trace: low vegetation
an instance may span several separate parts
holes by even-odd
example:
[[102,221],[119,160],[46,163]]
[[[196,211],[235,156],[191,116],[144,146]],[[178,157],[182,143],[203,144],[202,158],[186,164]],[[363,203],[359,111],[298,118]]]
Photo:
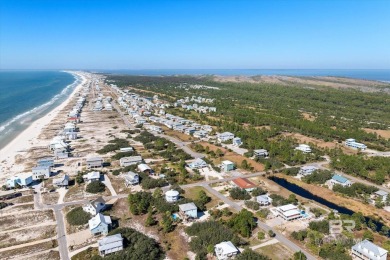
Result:
[[76,207],[67,213],[66,218],[68,223],[75,226],[84,225],[88,223],[89,219],[91,219],[92,216],[88,213],[83,210],[82,207]]
[[105,184],[100,181],[94,181],[90,183],[89,183],[86,188],[86,191],[90,193],[99,193],[104,192],[106,187]]

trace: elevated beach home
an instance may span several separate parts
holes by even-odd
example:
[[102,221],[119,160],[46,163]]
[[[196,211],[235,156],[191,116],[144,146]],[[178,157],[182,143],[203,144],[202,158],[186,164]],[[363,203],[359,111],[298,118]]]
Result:
[[178,201],[179,197],[179,192],[175,190],[170,190],[165,193],[165,197],[166,201],[172,203]]
[[192,202],[190,203],[188,203],[179,205],[179,214],[185,219],[189,218],[196,219],[197,217],[197,209],[196,205]]
[[259,206],[267,206],[271,204],[272,203],[272,199],[266,194],[262,195],[260,195],[256,197],[256,201],[261,205]]
[[319,169],[318,168],[314,166],[306,165],[301,167],[298,174],[302,176],[306,176],[311,174],[315,171]]
[[190,163],[188,165],[189,168],[193,170],[196,169],[201,169],[209,166],[208,165],[204,160],[203,160],[199,158],[196,159]]
[[133,185],[138,185],[139,183],[139,177],[138,173],[135,173],[131,171],[128,172],[124,174],[123,175],[125,182],[126,187]]
[[100,172],[96,171],[91,171],[93,172],[90,172],[84,175],[83,176],[84,181],[90,183],[90,182],[99,181],[100,179]]
[[231,241],[225,241],[227,242],[222,242],[218,244],[215,245],[215,253],[218,260],[227,260],[232,259],[237,255],[239,254],[239,251],[234,245]]
[[96,235],[101,235],[99,234],[107,235],[110,229],[111,224],[112,224],[110,216],[105,216],[100,213],[97,214],[97,215],[90,219],[88,223],[89,225],[89,229],[91,233],[91,234]]
[[259,158],[263,158],[268,157],[269,154],[267,150],[265,149],[257,149],[253,151],[254,156]]
[[299,144],[299,146],[294,149],[300,151],[304,153],[311,153],[312,151],[309,145],[303,144]]
[[137,168],[140,172],[142,172],[150,174],[152,173],[152,171],[151,167],[146,164],[142,163],[138,165]]
[[220,166],[221,170],[225,172],[228,172],[234,170],[235,166],[234,163],[228,160],[225,160],[224,162],[223,160]]
[[375,198],[379,198],[383,201],[381,202],[386,202],[387,198],[388,198],[388,194],[387,192],[382,190],[379,190],[375,192],[374,195]]
[[276,207],[275,209],[277,213],[277,217],[278,216],[287,221],[291,221],[293,220],[302,218],[302,216],[301,212],[298,208],[298,207],[292,204],[287,204],[287,205]]
[[345,144],[348,147],[356,149],[364,150],[368,147],[367,146],[361,143],[356,142],[356,140],[352,138],[348,138],[350,139],[346,139]]
[[346,178],[340,175],[335,174],[330,181],[333,185],[337,185],[335,184],[342,185],[344,187],[348,187],[352,185],[352,182]]
[[131,156],[129,157],[124,157],[120,159],[120,165],[121,167],[125,167],[136,164],[144,162],[143,161],[143,160],[141,156]]
[[109,236],[108,236],[102,239],[98,240],[98,248],[100,256],[104,256],[103,257],[109,254],[117,252],[123,250],[123,239],[121,235],[122,234],[117,234]]
[[22,187],[26,187],[32,183],[33,181],[32,174],[28,173],[22,173],[24,174],[20,174],[13,176],[6,180],[6,186],[9,188],[14,188],[18,186]]
[[67,187],[69,184],[69,175],[66,175],[66,174],[58,178],[53,179],[53,185],[57,186],[58,187]]
[[89,157],[91,158],[87,158],[86,161],[87,168],[99,168],[103,166],[103,162],[104,162],[102,158],[100,157]]
[[360,242],[351,247],[351,254],[353,258],[353,259],[372,260],[387,260],[387,255],[388,251],[382,248],[367,240],[364,240]]
[[76,132],[76,127],[74,123],[70,122],[69,122],[65,124],[63,131],[64,133],[71,132]]
[[252,182],[245,178],[237,178],[233,180],[232,179],[232,184],[237,187],[241,189],[245,190],[249,192],[256,188],[256,185]]
[[242,141],[241,138],[237,137],[233,138],[232,145],[233,143],[233,145],[238,147],[242,145]]
[[106,206],[105,200],[101,197],[97,197],[99,198],[92,200],[86,204],[82,207],[85,212],[89,213],[94,216],[104,210]]
[[225,142],[233,139],[234,138],[234,134],[229,132],[225,132],[217,134],[217,140],[220,142]]
[[43,158],[45,159],[41,159],[37,161],[37,166],[48,166],[53,167],[55,166],[54,159],[52,158]]
[[51,167],[49,166],[37,166],[32,168],[32,176],[33,180],[46,179],[48,179],[50,177],[51,171]]

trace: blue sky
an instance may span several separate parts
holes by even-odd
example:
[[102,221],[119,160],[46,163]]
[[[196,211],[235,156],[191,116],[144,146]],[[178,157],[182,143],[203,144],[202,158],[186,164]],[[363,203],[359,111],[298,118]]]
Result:
[[40,1],[0,0],[0,69],[207,69],[382,69],[390,69],[390,1],[386,0],[313,0],[231,1],[227,0],[191,1],[146,1],[52,0]]

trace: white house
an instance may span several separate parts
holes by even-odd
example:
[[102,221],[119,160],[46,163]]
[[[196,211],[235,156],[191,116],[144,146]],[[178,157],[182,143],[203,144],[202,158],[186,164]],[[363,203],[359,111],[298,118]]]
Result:
[[356,142],[356,140],[352,138],[348,138],[350,139],[346,139],[345,144],[346,146],[356,149],[364,150],[368,147],[367,146],[361,143]]
[[93,171],[88,173],[84,175],[83,174],[83,179],[87,182],[99,181],[100,179],[100,172],[96,171]]
[[103,166],[103,159],[100,157],[90,157],[86,159],[87,168],[99,168]]
[[143,160],[141,156],[132,156],[128,157],[124,157],[120,159],[120,165],[121,167],[125,167],[136,164],[141,163],[142,163],[142,159]]
[[103,256],[113,253],[123,250],[123,239],[121,235],[122,234],[116,234],[114,235],[108,236],[102,239],[98,240],[98,247],[99,253],[102,257]]
[[225,160],[224,162],[223,160],[220,167],[222,171],[227,172],[233,170],[234,170],[235,165],[234,164],[234,163],[228,160]]
[[225,132],[217,134],[217,138],[219,142],[225,142],[233,139],[234,138],[234,134],[229,132]]
[[86,204],[82,207],[84,211],[89,213],[94,216],[103,210],[106,206],[105,201],[102,197],[98,197],[97,199],[93,200]]
[[140,172],[146,172],[151,173],[152,171],[151,167],[146,164],[142,163],[137,166],[137,167]]
[[215,245],[215,253],[218,260],[224,260],[233,259],[238,253],[239,255],[239,250],[234,246],[232,242],[228,241],[224,242],[222,242],[218,244]]
[[330,181],[333,185],[338,184],[343,186],[344,187],[348,187],[352,185],[352,182],[346,178],[340,175],[336,175],[335,173]]
[[360,242],[351,247],[351,252],[353,259],[374,260],[386,260],[388,251],[382,248],[367,240],[364,240]]
[[188,203],[179,205],[179,211],[182,216],[186,218],[191,218],[196,219],[197,217],[197,209],[196,205],[192,202],[190,203]]
[[253,153],[255,157],[260,157],[258,158],[264,157],[264,158],[268,156],[269,154],[267,150],[265,149],[257,149],[253,151]]
[[272,202],[272,200],[268,195],[264,194],[265,195],[260,195],[256,197],[256,201],[261,205],[259,206],[267,206],[271,204]]
[[294,149],[302,152],[305,153],[311,153],[311,149],[310,146],[309,146],[305,144],[299,144],[299,146]]
[[53,179],[53,185],[57,186],[58,187],[67,187],[69,184],[69,175],[66,175],[66,174],[58,178]]
[[130,186],[131,185],[135,185],[139,184],[139,176],[138,174],[131,171],[130,171],[125,174],[124,175],[125,183],[126,187]]
[[190,163],[188,165],[190,169],[199,169],[207,167],[208,165],[205,161],[199,158],[197,159],[196,159]]
[[299,171],[299,174],[303,176],[306,176],[311,174],[315,171],[319,169],[318,168],[314,166],[304,165],[306,166],[302,166]]
[[378,197],[382,199],[381,200],[384,202],[386,201],[388,197],[388,193],[382,190],[379,190],[375,192],[374,195],[374,196],[378,198]]
[[33,180],[46,179],[50,177],[51,171],[51,167],[49,166],[37,166],[32,168],[32,176]]
[[167,202],[176,202],[179,198],[179,192],[175,190],[170,190],[165,193],[165,197]]
[[241,138],[237,137],[233,138],[232,144],[235,146],[239,146],[238,147],[242,145],[242,141]]
[[276,207],[276,210],[279,216],[284,219],[284,220],[289,221],[297,219],[302,218],[302,216],[301,212],[295,205],[291,204],[287,204],[287,205]]

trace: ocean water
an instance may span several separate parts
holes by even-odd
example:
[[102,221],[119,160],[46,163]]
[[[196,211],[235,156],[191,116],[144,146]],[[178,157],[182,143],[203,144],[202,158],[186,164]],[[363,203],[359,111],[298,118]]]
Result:
[[363,70],[357,69],[353,70],[341,69],[174,69],[156,70],[150,69],[152,70],[99,70],[98,72],[117,74],[138,75],[150,75],[148,76],[166,75],[226,75],[224,76],[239,75],[253,76],[260,75],[275,75],[298,76],[326,76],[347,77],[361,79],[384,81],[390,81],[390,69],[379,69]]
[[45,115],[69,97],[69,96],[80,81],[81,80],[69,73],[60,71],[0,71],[0,149],[10,142],[14,138],[25,129],[34,121]]

